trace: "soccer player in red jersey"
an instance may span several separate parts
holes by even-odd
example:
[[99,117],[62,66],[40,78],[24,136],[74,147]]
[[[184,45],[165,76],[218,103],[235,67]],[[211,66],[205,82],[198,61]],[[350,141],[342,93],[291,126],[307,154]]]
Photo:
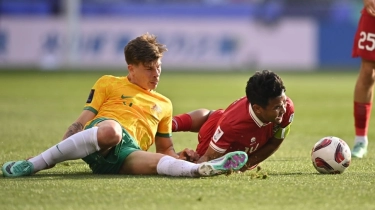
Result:
[[246,88],[246,95],[230,104],[226,109],[211,110],[205,109],[200,109],[187,113],[178,115],[173,117],[172,131],[187,131],[198,132],[198,144],[196,150],[200,157],[199,162],[205,162],[220,157],[229,152],[234,151],[245,151],[248,155],[248,161],[246,165],[242,170],[250,169],[266,159],[274,153],[279,147],[289,132],[294,115],[294,106],[292,101],[285,93],[286,89],[281,78],[273,72],[268,70],[257,71],[248,81]]
[[361,16],[355,36],[354,41],[352,56],[361,58],[361,64],[359,73],[354,90],[354,112],[355,134],[355,139],[354,146],[352,150],[352,156],[358,158],[362,158],[367,154],[368,138],[368,131],[373,98],[373,93],[375,78],[374,70],[375,68],[375,0],[363,0],[364,8],[361,12]]

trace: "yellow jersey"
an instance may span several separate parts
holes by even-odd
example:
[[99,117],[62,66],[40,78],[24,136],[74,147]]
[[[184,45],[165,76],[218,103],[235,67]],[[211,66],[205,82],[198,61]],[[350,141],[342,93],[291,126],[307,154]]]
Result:
[[[105,75],[98,79],[91,90],[90,95],[84,107],[84,110],[89,110],[96,114],[94,120],[101,117],[111,118],[119,122],[138,143],[142,150],[147,151],[154,142],[155,136],[168,137],[172,137],[172,117],[173,109],[171,101],[166,97],[154,91],[148,91],[130,82],[127,77],[117,77],[109,75]],[[91,121],[86,124],[87,126]]]

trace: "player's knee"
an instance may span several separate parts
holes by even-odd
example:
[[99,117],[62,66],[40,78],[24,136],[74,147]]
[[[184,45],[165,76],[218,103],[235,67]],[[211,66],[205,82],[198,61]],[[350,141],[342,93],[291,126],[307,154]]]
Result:
[[361,71],[360,74],[363,74],[364,78],[369,80],[373,79],[375,75],[375,70],[374,72],[375,66],[375,61],[362,59],[361,67]]
[[99,146],[102,148],[107,148],[112,147],[116,145],[121,141],[122,137],[122,130],[120,126],[103,126],[98,129],[98,138]]

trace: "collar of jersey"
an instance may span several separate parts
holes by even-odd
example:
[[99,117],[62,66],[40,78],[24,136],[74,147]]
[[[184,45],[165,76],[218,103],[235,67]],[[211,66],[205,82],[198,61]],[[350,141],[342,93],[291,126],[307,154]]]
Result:
[[263,123],[256,115],[252,108],[252,106],[250,102],[249,104],[249,113],[251,117],[257,125],[259,127],[265,126],[269,123]]

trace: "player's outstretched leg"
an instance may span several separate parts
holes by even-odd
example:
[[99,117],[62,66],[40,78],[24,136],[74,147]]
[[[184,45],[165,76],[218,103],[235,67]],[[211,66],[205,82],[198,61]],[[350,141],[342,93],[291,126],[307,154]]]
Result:
[[207,162],[201,163],[198,169],[199,174],[202,176],[212,176],[222,174],[231,171],[236,171],[242,168],[246,163],[248,159],[248,157],[246,153],[242,151],[234,151],[236,152],[232,152],[228,153],[221,157]]
[[31,175],[34,169],[34,167],[32,163],[26,160],[21,160],[23,161],[14,161],[6,162],[2,167],[2,172],[4,177],[15,177],[26,176]]

